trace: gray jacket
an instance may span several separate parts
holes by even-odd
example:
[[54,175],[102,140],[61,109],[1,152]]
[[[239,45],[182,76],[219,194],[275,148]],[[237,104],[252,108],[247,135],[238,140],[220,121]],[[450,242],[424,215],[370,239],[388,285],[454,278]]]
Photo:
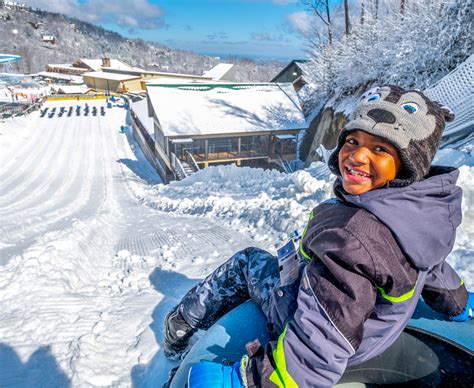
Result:
[[306,387],[331,386],[337,382],[347,366],[359,364],[383,352],[400,335],[413,313],[420,295],[435,310],[451,317],[464,311],[467,301],[467,292],[456,272],[444,261],[454,245],[456,229],[461,221],[461,189],[455,186],[459,171],[452,169],[433,167],[428,178],[402,188],[386,188],[371,191],[359,196],[347,195],[338,180],[334,186],[337,199],[324,202],[312,211],[300,245],[300,254],[303,269],[300,277],[295,283],[282,287],[276,286],[272,293],[271,322],[279,336],[277,341],[268,343],[265,349],[249,346],[249,359],[246,376],[249,387]]

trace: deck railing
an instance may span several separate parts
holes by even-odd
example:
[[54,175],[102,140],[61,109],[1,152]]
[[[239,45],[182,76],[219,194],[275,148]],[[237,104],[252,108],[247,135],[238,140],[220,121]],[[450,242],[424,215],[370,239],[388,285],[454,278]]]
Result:
[[186,151],[185,149],[184,154],[185,161],[193,167],[194,171],[199,171],[200,169],[195,159],[191,153],[187,150]]

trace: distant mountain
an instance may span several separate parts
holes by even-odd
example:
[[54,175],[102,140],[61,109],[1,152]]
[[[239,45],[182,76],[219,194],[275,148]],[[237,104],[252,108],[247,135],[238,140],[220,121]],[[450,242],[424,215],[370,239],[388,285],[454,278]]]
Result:
[[[146,42],[140,39],[128,39],[116,33],[86,22],[60,14],[48,12],[24,6],[18,6],[6,5],[4,1],[0,0],[0,53],[4,53],[21,55],[23,60],[15,64],[0,67],[0,72],[11,71],[29,73],[43,71],[48,63],[71,63],[80,58],[99,58],[106,56],[119,59],[129,64],[149,70],[194,74],[201,75],[203,71],[208,70],[219,62],[216,57],[204,56],[188,51],[174,50],[157,43]],[[238,68],[235,81],[268,81],[272,78],[282,69],[285,64],[276,62],[262,64],[248,60],[226,60],[226,62],[237,64]]]

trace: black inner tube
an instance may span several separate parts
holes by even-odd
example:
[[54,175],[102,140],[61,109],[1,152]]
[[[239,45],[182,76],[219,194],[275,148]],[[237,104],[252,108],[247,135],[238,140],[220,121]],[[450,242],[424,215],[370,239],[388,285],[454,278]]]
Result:
[[352,383],[356,383],[360,387],[362,382],[366,387],[451,387],[467,387],[472,388],[474,383],[474,376],[473,353],[466,349],[456,346],[440,337],[435,336],[412,329],[407,328],[394,344],[381,355],[361,364],[347,369],[337,386],[350,387]]

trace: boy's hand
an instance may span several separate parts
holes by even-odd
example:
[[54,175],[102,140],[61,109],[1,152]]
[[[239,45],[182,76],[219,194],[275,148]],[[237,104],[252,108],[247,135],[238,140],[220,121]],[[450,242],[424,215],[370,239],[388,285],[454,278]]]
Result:
[[460,322],[464,322],[469,320],[473,318],[474,304],[474,292],[468,292],[468,299],[466,307],[464,311],[460,314],[456,316],[448,318],[452,321]]
[[204,361],[191,367],[188,378],[188,388],[207,388],[211,387],[234,388],[245,388],[240,373],[240,361],[230,366],[228,366],[212,362]]

